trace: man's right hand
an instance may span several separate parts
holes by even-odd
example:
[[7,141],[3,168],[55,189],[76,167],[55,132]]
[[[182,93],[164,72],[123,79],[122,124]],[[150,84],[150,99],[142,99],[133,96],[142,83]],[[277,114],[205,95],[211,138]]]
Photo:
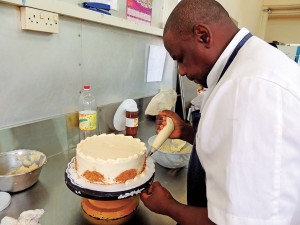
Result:
[[174,130],[171,134],[169,138],[174,139],[181,139],[187,141],[192,144],[193,144],[194,138],[194,133],[192,127],[188,124],[183,121],[179,116],[179,115],[174,112],[170,110],[164,110],[159,113],[156,118],[156,123],[157,133],[159,133],[163,128],[166,124],[166,117],[168,117],[172,119],[174,126]]

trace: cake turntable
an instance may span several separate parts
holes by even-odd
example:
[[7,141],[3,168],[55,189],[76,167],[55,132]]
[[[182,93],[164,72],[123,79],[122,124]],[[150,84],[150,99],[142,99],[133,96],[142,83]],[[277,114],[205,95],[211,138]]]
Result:
[[134,215],[139,203],[139,194],[150,186],[153,181],[155,173],[155,165],[153,159],[150,157],[147,158],[145,171],[133,179],[123,184],[113,184],[107,185],[95,183],[89,183],[86,179],[79,177],[75,169],[75,156],[68,164],[65,173],[65,182],[68,188],[74,193],[82,197],[81,205],[83,210],[84,217],[90,222],[94,224],[120,225],[126,223]]

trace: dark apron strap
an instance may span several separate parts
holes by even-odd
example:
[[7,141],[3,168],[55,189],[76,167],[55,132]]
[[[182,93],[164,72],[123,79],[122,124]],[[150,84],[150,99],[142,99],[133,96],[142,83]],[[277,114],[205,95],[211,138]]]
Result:
[[[196,149],[196,141],[194,141],[193,147],[190,158],[188,167],[187,182],[187,201],[188,205],[202,207],[207,207],[206,190],[205,176],[205,172],[199,160]],[[194,133],[195,132],[196,134],[201,115],[200,110],[196,110],[191,113],[191,116]]]
[[253,35],[249,32],[238,44],[235,48],[234,50],[228,59],[228,60],[225,65],[218,80],[219,83],[219,81],[223,76],[225,72],[226,72],[228,68],[231,64],[239,51],[242,47],[252,36]]
[[199,158],[197,154],[196,147],[195,143],[194,143],[188,167],[187,182],[187,201],[188,205],[192,206],[203,207],[207,207],[206,186],[206,177],[205,172],[199,160]]

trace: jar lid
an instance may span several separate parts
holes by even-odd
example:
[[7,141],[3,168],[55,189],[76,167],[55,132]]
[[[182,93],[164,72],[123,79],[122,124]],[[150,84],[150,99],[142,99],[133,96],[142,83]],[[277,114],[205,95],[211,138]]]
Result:
[[138,110],[137,106],[133,105],[130,105],[126,107],[126,111],[131,112],[138,112]]
[[11,195],[9,193],[5,192],[0,192],[0,212],[7,208],[10,205],[11,201]]

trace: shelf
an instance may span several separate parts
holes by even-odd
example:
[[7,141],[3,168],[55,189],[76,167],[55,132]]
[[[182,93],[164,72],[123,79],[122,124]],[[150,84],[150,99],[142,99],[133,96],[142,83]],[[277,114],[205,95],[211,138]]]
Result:
[[42,0],[44,1],[38,0],[0,0],[1,2],[18,6],[25,6],[47,11],[70,17],[98,23],[110,26],[117,27],[134,31],[135,31],[162,37],[163,33],[163,29],[159,28],[136,23],[128,20],[108,15],[103,14],[86,9],[83,8],[77,5],[72,4],[61,1],[53,0]]

